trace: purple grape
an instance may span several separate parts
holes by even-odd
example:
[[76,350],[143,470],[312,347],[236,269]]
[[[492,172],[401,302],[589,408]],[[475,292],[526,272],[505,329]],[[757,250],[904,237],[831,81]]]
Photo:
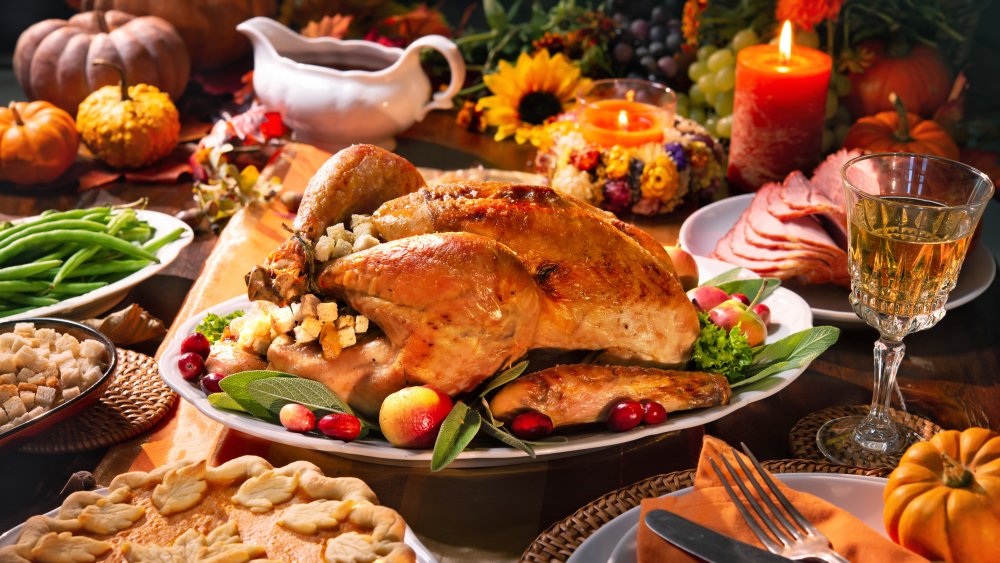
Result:
[[672,30],[668,35],[665,42],[665,49],[669,52],[674,53],[678,51],[682,43],[683,38],[679,30]]
[[648,50],[649,54],[655,58],[657,58],[663,55],[665,51],[665,45],[661,42],[653,42],[649,44]]
[[649,25],[646,21],[641,19],[637,19],[630,24],[629,28],[636,37],[641,40],[646,40],[649,35]]
[[668,28],[664,25],[656,25],[651,27],[649,33],[649,38],[650,42],[663,42],[667,36],[668,32]]
[[667,19],[668,13],[664,6],[657,6],[652,9],[651,16],[651,21],[655,23],[664,23]]
[[657,72],[657,68],[658,70],[656,59],[653,57],[648,55],[643,57],[639,60],[639,64],[648,72],[653,73]]
[[672,57],[664,56],[657,61],[657,67],[662,74],[668,78],[674,77],[678,69],[676,61]]
[[627,43],[619,43],[614,46],[613,52],[614,60],[620,64],[627,64],[633,59],[634,52],[633,48]]
[[648,47],[644,46],[638,46],[635,50],[635,58],[640,59],[649,55],[649,51]]

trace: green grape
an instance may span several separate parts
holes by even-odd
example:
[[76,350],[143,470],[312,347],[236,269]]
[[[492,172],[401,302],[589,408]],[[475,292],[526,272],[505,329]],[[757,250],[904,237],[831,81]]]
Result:
[[850,128],[850,126],[846,124],[838,124],[834,129],[834,141],[837,147],[842,146]]
[[718,119],[716,116],[712,115],[707,117],[704,123],[704,126],[708,132],[712,135],[716,135],[716,127]]
[[680,92],[677,96],[676,109],[676,113],[683,116],[687,116],[690,105],[690,102],[688,96]]
[[819,36],[817,32],[803,29],[800,29],[795,32],[795,38],[794,40],[795,44],[818,49],[819,47]]
[[688,96],[690,101],[690,106],[699,106],[705,104],[706,100],[705,94],[697,84],[693,84],[689,90]]
[[716,51],[708,58],[707,64],[709,71],[716,72],[724,68],[731,67],[734,63],[733,52],[729,49],[724,48]]
[[697,82],[699,78],[700,78],[707,73],[707,68],[706,64],[700,61],[698,61],[691,64],[688,69],[688,76],[693,82]]
[[719,70],[714,74],[713,83],[716,90],[720,92],[727,92],[733,90],[735,83],[735,69],[732,65]]
[[713,45],[704,45],[697,50],[697,59],[700,61],[706,61],[717,49],[717,47]]
[[704,109],[700,107],[697,107],[690,110],[689,118],[695,121],[700,123],[704,123],[706,118],[706,113]]
[[826,153],[832,150],[835,139],[834,133],[829,129],[824,129],[822,136],[822,152]]
[[746,47],[758,44],[759,40],[758,36],[752,28],[747,28],[736,33],[732,40],[732,48],[736,53]]
[[714,74],[705,74],[698,79],[697,84],[701,90],[706,94],[706,98],[716,92],[714,81]]
[[705,104],[706,108],[710,108],[714,107],[717,97],[718,99],[719,93],[717,92],[713,92],[705,95],[705,99],[706,97]]
[[826,98],[825,113],[825,118],[829,120],[833,118],[837,111],[839,103],[838,99],[835,92],[828,90],[828,94]]
[[716,134],[720,137],[725,138],[730,138],[732,130],[732,115],[727,115],[718,119],[715,125]]
[[734,96],[732,91],[724,92],[717,94],[714,103],[714,108],[717,114],[721,116],[728,116],[732,114]]
[[836,93],[840,97],[846,96],[850,93],[852,85],[850,80],[846,75],[839,73],[834,73],[832,78]]

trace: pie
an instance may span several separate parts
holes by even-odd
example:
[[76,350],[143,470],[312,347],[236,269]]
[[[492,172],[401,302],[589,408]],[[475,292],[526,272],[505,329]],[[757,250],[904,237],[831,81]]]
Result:
[[403,542],[405,523],[396,511],[378,504],[374,492],[360,479],[349,477],[328,478],[313,464],[299,460],[277,469],[260,457],[242,456],[211,469],[204,460],[175,462],[150,472],[130,472],[114,478],[106,494],[79,491],[68,496],[55,517],[33,516],[26,522],[15,544],[0,548],[0,563],[33,561],[44,562],[212,562],[279,561],[298,562],[321,561],[342,563],[415,562],[415,552]]

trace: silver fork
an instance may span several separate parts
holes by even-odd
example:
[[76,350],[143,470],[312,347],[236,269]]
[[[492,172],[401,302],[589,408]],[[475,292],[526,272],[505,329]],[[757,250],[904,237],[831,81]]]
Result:
[[[756,472],[784,510],[779,509],[771,495],[767,494],[754,475],[738,455],[734,456],[748,480],[766,505],[766,509],[751,493],[730,462],[725,457],[721,457],[730,478],[724,474],[714,460],[709,460],[713,469],[721,481],[727,493],[753,532],[769,551],[794,560],[816,559],[832,563],[850,563],[847,559],[835,552],[826,536],[801,515],[775,485],[773,480],[746,446],[742,444],[744,452],[752,462]],[[746,507],[751,508],[770,533],[764,530]],[[735,483],[743,494],[742,499],[730,485],[730,480]],[[788,520],[786,513],[797,525]]]

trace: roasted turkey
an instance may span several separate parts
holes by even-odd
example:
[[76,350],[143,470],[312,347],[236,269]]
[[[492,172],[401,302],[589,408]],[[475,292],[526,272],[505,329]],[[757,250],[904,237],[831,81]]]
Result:
[[[668,255],[652,237],[607,213],[546,187],[512,184],[469,182],[427,187],[417,170],[402,158],[372,146],[356,145],[334,155],[310,181],[295,221],[293,236],[247,275],[249,298],[286,304],[309,292],[346,303],[381,328],[331,360],[323,358],[317,346],[274,342],[266,354],[270,367],[322,381],[364,414],[375,414],[384,396],[407,385],[430,384],[453,396],[470,390],[532,349],[600,350],[602,363],[645,365],[644,377],[656,376],[658,368],[684,367],[700,328],[696,312],[677,279]],[[352,213],[373,213],[374,230],[383,243],[314,267],[312,245],[328,226],[348,220]],[[664,372],[664,377],[673,381],[677,374]],[[706,406],[695,400],[688,408]],[[720,394],[718,401],[725,402],[729,394]]]

